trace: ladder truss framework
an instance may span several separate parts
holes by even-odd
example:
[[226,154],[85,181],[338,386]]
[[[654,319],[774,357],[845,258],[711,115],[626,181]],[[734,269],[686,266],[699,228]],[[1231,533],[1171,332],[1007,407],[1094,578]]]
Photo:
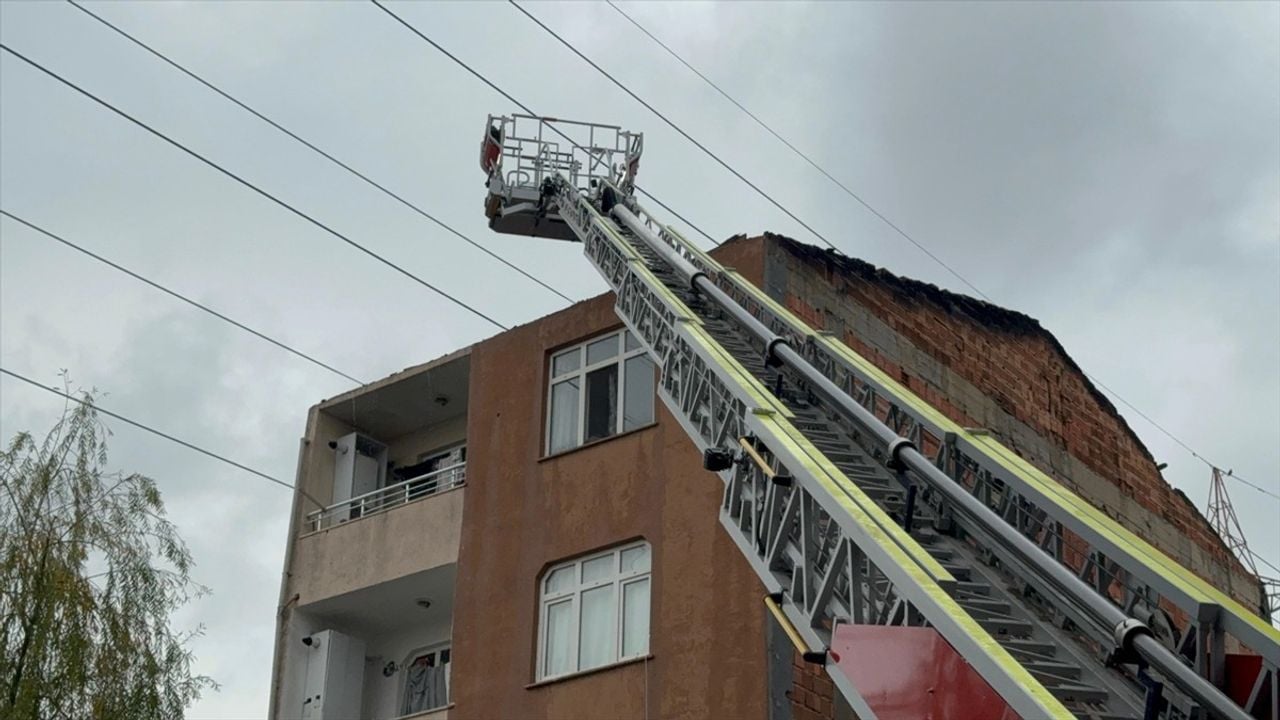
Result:
[[[1152,636],[1188,660],[1196,673],[1221,687],[1228,635],[1261,656],[1262,668],[1242,709],[1279,708],[1280,631],[1183,567],[987,435],[958,426],[831,335],[815,331],[730,268],[726,268],[639,206],[630,195],[641,137],[602,125],[603,133],[633,139],[601,150],[576,144],[548,119],[537,119],[565,139],[581,157],[594,158],[635,150],[604,173],[583,172],[581,163],[571,159],[556,167],[537,165],[539,202],[512,208],[533,235],[541,218],[552,217],[564,228],[546,231],[548,237],[574,237],[616,294],[616,312],[660,366],[660,398],[703,453],[732,451],[734,460],[716,468],[725,484],[720,520],[792,625],[860,717],[875,718],[875,712],[826,655],[837,623],[930,626],[949,642],[1014,711],[1027,718],[1142,716],[1142,695],[1104,669],[1115,659],[1159,696],[1159,686],[1130,658],[1104,658],[1118,644],[1120,627],[1104,627],[1057,585],[1044,578],[999,537],[1011,527],[1129,616],[1139,618]],[[965,585],[890,514],[869,494],[875,486],[851,479],[848,461],[838,463],[813,441],[834,426],[864,449],[868,464],[908,493],[906,527],[912,527],[911,506],[919,488],[922,508],[1016,582],[1062,630],[1039,630],[1039,647],[1070,632],[1088,648],[1073,647],[1067,654],[1085,667],[1075,685],[1063,684],[1044,663],[1002,646],[987,628],[1006,626],[981,613],[981,597],[961,606]],[[664,275],[663,251],[703,277],[871,415],[999,517],[1008,527],[996,528],[931,489],[932,478],[896,463],[896,448],[876,441],[885,431],[826,412],[802,418],[743,363],[742,342],[733,353],[721,341],[727,324],[703,306],[697,293]],[[1195,705],[1173,687],[1164,687],[1164,718],[1194,717]],[[534,188],[507,186],[523,176],[491,172],[490,197],[528,197]],[[1180,632],[1160,606],[1177,607],[1190,623]],[[763,359],[771,354],[773,342],[751,348]],[[511,155],[544,156],[521,145]],[[507,211],[490,201],[491,219]]]

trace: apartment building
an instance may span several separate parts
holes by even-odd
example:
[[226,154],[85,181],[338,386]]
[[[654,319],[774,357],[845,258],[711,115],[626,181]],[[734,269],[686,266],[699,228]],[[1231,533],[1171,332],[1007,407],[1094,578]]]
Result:
[[[808,719],[850,716],[825,676],[799,659],[762,604],[763,587],[718,522],[723,486],[655,394],[656,369],[613,313],[613,295],[602,295],[311,407],[301,445],[278,617],[271,709],[273,718],[732,718]],[[772,235],[735,238],[713,253],[811,324],[835,335],[965,427],[980,427],[1199,574],[1253,608],[1262,605],[1257,581],[1235,560],[1193,505],[1161,479],[1148,450],[1052,337],[1031,318]]]

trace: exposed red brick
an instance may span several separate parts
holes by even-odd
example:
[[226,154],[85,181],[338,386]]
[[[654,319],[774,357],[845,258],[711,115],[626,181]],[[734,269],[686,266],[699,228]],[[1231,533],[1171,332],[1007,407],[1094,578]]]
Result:
[[[1035,320],[1023,314],[896,275],[856,259],[804,245],[784,237],[768,234],[760,238],[734,238],[723,251],[762,259],[769,254],[769,243],[775,244],[806,270],[808,281],[828,286],[811,297],[799,287],[787,287],[782,304],[817,329],[838,329],[845,343],[891,376],[897,378],[953,420],[967,427],[980,424],[948,398],[947,389],[932,386],[926,379],[909,372],[844,326],[845,311],[854,303],[873,314],[901,337],[973,385],[1003,410],[1113,484],[1146,508],[1169,522],[1218,563],[1236,574],[1248,575],[1191,501],[1160,478],[1152,455],[1109,400],[1085,376],[1058,341]],[[1256,588],[1232,587],[1239,600],[1256,606]],[[1103,509],[1139,534],[1146,529],[1131,518],[1120,517],[1116,508]],[[1068,549],[1069,563],[1078,568],[1083,558]],[[841,298],[838,307],[819,307],[833,297]],[[763,261],[759,264],[757,283],[763,281]],[[1165,547],[1165,551],[1177,556],[1177,549]]]

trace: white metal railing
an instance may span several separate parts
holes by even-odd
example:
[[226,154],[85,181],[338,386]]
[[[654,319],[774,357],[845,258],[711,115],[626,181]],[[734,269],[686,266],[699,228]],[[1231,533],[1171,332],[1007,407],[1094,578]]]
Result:
[[466,476],[465,461],[420,475],[349,499],[312,512],[307,516],[309,531],[315,531],[384,511],[417,499],[464,485]]
[[630,133],[617,126],[515,114],[511,116],[489,117],[487,137],[500,138],[501,150],[495,166],[507,186],[539,190],[546,178],[562,172],[578,189],[587,190],[595,181],[604,180],[617,186],[629,188],[637,169],[643,146],[643,133]]

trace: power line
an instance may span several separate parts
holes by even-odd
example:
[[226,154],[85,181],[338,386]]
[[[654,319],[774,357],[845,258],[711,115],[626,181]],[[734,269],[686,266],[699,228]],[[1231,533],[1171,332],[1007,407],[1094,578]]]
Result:
[[638,185],[634,185],[635,189],[672,215],[690,227],[710,241],[714,247],[718,247],[723,244],[722,241],[717,241],[692,222]]
[[[458,57],[430,38],[378,0],[370,0],[370,2],[423,41],[431,46],[474,77],[529,115],[539,118],[543,126],[556,133],[576,148],[584,149],[555,126],[547,123],[528,106],[518,100]],[[688,225],[717,247],[720,243],[691,222],[684,220]],[[642,193],[659,205],[670,210],[663,202],[636,184],[635,189]],[[675,216],[680,217],[677,213],[671,211]]]
[[11,371],[0,366],[0,372],[35,387],[49,392],[160,437],[288,489],[297,491],[319,507],[325,506],[301,488],[263,472],[144,424],[101,407],[95,403],[76,397],[56,388],[48,386],[21,374]]
[[7,217],[43,235],[102,263],[154,288],[253,335],[315,365],[338,375],[359,385],[365,385],[365,382],[244,324],[190,298],[176,291],[166,287],[31,222],[15,215],[7,210],[0,209],[0,215]]
[[505,331],[508,327],[468,304],[440,289],[423,279],[300,210],[280,199],[154,128],[6,45],[0,43],[0,49],[10,54],[53,79],[150,133],[160,139],[241,184],[360,251],[497,327]]
[[529,12],[513,0],[507,0],[513,7],[557,40],[568,49],[588,64],[686,139],[693,144],[774,206],[803,227],[833,250],[840,251],[837,247],[821,233],[805,222],[696,139],[643,99]]
[[678,61],[778,140],[837,186],[846,194],[939,265],[971,290],[990,302],[989,297],[886,216],[836,178],[829,172],[720,87],[618,6],[611,0],[606,0],[607,4]]
[[[606,0],[607,4],[676,60],[736,107],[762,128],[842,190],[847,195],[974,292],[990,303],[990,298],[984,292],[851,189],[718,85],[621,8],[612,0]],[[1215,466],[1183,441],[1092,375],[1083,373],[1089,379],[1136,413],[1158,430],[1211,468]],[[1280,499],[1279,495],[1237,476],[1231,475],[1238,481],[1270,496]],[[524,13],[566,45],[565,41],[522,9]],[[612,80],[610,76],[580,53],[573,51]],[[703,147],[695,141],[695,146]]]
[[[529,106],[522,103],[492,81],[426,35],[395,13],[378,0],[369,0],[374,4],[419,38],[430,45],[507,100],[520,108],[529,115],[538,116]],[[1113,395],[1116,399],[1152,424],[1156,428],[1186,449],[1194,456],[1207,464],[1212,465],[1183,442],[1096,378],[1082,370],[1083,374],[1090,380]],[[636,190],[647,196],[657,204],[683,221],[715,245],[720,244],[707,233],[683,217],[672,208],[638,186]],[[958,277],[962,282],[984,298],[989,298],[971,283],[921,246],[922,250],[947,270]],[[515,7],[536,23],[540,25],[594,67],[598,67],[552,31],[518,6]],[[611,80],[665,121],[672,124],[650,106],[602,70],[599,70]],[[1238,480],[1247,485],[1270,496],[1280,498],[1266,489],[1233,475]],[[572,143],[571,139],[552,125],[545,125],[548,127]],[[680,131],[689,140],[709,154],[710,152],[686,134]],[[885,222],[889,222],[887,218],[882,218]],[[514,5],[514,0],[508,0]],[[729,168],[736,175],[736,171]]]
[[[579,150],[589,150],[578,144],[555,126],[550,124],[530,108],[499,87],[482,74],[430,38],[392,11],[378,0],[370,0],[373,4],[393,18],[403,26],[499,94],[531,116],[536,117],[542,126],[546,127],[561,136],[575,148]],[[597,158],[595,162],[602,162]],[[594,158],[594,153],[590,153]]]
[[68,3],[136,45],[284,134],[427,219],[511,269],[572,304],[573,299],[540,279],[510,262],[383,185],[283,126],[205,79],[74,0],[68,0]]
[[1280,574],[1280,567],[1278,567],[1267,560],[1265,558],[1255,551],[1249,550],[1255,560],[1264,564],[1274,571]]
[[[1195,458],[1199,460],[1211,469],[1217,469],[1223,467],[1212,462],[1196,451],[1183,441],[1095,377],[1082,371],[1086,377],[1133,411]],[[1280,500],[1280,494],[1251,482],[1237,475],[1232,471],[1229,477],[1268,496]]]

